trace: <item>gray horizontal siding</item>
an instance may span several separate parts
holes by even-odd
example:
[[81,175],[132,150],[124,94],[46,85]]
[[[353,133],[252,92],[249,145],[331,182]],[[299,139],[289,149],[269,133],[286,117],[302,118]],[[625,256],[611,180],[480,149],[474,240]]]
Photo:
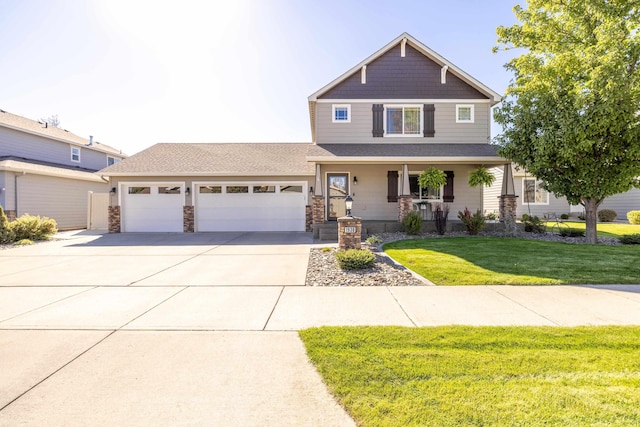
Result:
[[316,107],[316,121],[317,125],[316,140],[318,144],[339,143],[388,143],[392,142],[411,143],[489,143],[490,135],[490,105],[486,103],[468,103],[474,105],[474,123],[456,123],[455,111],[457,105],[453,103],[441,103],[435,104],[434,120],[435,124],[435,136],[426,138],[422,137],[391,137],[373,138],[372,133],[373,122],[372,115],[372,103],[351,103],[351,123],[332,123],[332,103],[318,103]]
[[45,138],[11,129],[0,127],[0,156],[12,156],[69,166],[95,170],[99,170],[107,166],[107,154],[87,147],[80,147],[81,151],[81,162],[71,162],[71,153],[70,144]]
[[604,209],[610,209],[616,211],[617,215],[617,220],[626,220],[626,213],[632,210],[640,210],[640,189],[634,189],[605,199],[599,208],[599,210]]
[[6,197],[7,189],[6,187],[7,173],[3,171],[0,171],[0,206],[2,206],[4,210],[7,210]]
[[489,169],[496,179],[491,187],[483,187],[483,210],[488,213],[489,212],[495,212],[499,211],[499,198],[501,194],[502,188],[503,178],[504,174],[503,167],[496,167]]
[[406,56],[401,58],[401,49],[399,44],[366,66],[366,84],[361,84],[361,74],[359,70],[347,78],[342,82],[318,98],[323,99],[450,99],[487,99],[489,98],[451,73],[447,73],[446,84],[441,84],[441,66],[410,46],[406,46]]

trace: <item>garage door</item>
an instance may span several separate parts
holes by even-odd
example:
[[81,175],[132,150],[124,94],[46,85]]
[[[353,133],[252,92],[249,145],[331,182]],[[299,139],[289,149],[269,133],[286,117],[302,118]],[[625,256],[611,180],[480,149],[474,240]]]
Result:
[[183,209],[184,197],[182,185],[151,185],[143,184],[141,185],[122,185],[122,213],[123,231],[128,232],[183,232]]
[[195,184],[195,221],[196,231],[305,231],[305,195],[306,183],[259,183],[253,184],[239,183],[229,184]]

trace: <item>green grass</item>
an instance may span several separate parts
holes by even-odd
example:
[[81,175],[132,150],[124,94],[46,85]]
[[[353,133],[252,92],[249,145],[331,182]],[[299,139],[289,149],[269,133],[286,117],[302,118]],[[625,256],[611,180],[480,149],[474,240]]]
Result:
[[[631,234],[640,233],[640,225],[617,223],[603,223],[599,222],[597,225],[598,237],[609,237],[616,238],[626,234]],[[585,230],[586,228],[586,223],[582,221],[564,221],[564,223],[571,228]],[[552,230],[552,226],[556,224],[550,221],[547,225],[547,231],[551,232],[551,231],[557,232],[557,226]]]
[[299,331],[309,356],[333,394],[360,426],[640,426],[640,327],[592,327],[570,328],[542,327],[472,327],[452,326],[431,328],[373,327],[325,327]]
[[625,246],[581,245],[553,242],[507,238],[477,237],[454,237],[450,238],[404,240],[385,244],[383,248],[387,254],[408,268],[428,279],[438,285],[543,285],[566,284],[633,284],[640,283],[640,248],[634,245]]

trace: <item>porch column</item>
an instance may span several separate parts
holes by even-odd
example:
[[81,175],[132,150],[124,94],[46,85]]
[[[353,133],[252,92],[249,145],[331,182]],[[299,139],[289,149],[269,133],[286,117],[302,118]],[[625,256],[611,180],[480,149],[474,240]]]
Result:
[[402,172],[402,180],[401,184],[400,193],[398,197],[398,221],[402,222],[409,212],[413,210],[413,200],[410,191],[408,165],[403,163]]
[[322,197],[323,195],[322,180],[321,172],[321,168],[320,164],[316,164],[315,180],[314,193],[314,197]]
[[312,220],[312,224],[323,224],[325,221],[325,199],[323,193],[322,179],[321,170],[321,165],[316,163],[315,179],[315,183],[312,201],[311,211]]
[[517,213],[517,195],[515,195],[514,185],[511,164],[504,164],[503,182],[499,205],[500,219],[505,225],[505,236],[515,237],[517,233],[516,217]]

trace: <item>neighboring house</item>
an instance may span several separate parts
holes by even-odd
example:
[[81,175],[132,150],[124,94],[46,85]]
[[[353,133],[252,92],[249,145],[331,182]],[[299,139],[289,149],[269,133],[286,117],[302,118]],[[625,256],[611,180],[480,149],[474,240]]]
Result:
[[[502,99],[499,95],[405,32],[375,53],[309,97],[312,142],[298,144],[158,144],[100,172],[109,177],[116,192],[111,198],[110,227],[111,232],[157,231],[311,230],[312,226],[345,215],[345,197],[348,193],[354,197],[353,214],[365,220],[398,221],[421,200],[431,208],[437,203],[449,203],[453,217],[458,210],[482,208],[483,190],[468,187],[468,173],[482,164],[491,167],[505,163],[490,144],[491,107]],[[447,172],[447,184],[441,188],[421,189],[416,181],[419,173],[431,165]]]
[[[559,197],[543,188],[543,182],[515,165],[512,165],[515,194],[518,196],[517,207],[517,217],[521,218],[523,214],[534,215],[541,218],[547,213],[553,213],[560,215],[565,213],[574,216],[583,213],[584,209],[582,205],[571,206],[565,197]],[[610,209],[616,211],[618,220],[626,220],[626,213],[631,210],[640,210],[640,188],[631,190],[605,199],[597,210]],[[503,167],[496,167],[490,170],[497,178],[493,185],[484,191],[484,211],[498,211],[498,199],[503,179]]]
[[65,130],[0,110],[0,203],[11,220],[25,213],[49,217],[55,219],[60,229],[79,228],[87,227],[87,196],[89,191],[106,193],[110,190],[107,182],[94,172],[127,157],[115,149],[91,139],[84,139]]

